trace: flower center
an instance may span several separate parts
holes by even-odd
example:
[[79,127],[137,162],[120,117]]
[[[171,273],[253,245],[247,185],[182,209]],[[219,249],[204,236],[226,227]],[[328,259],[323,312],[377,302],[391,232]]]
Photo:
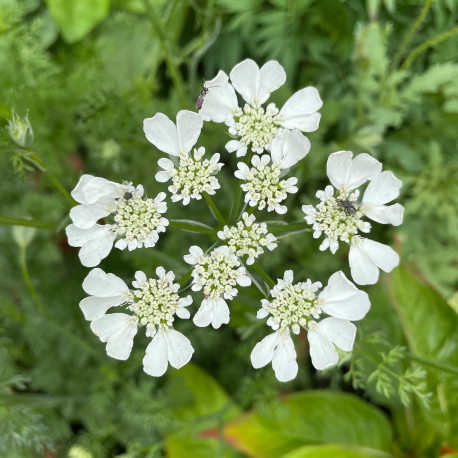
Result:
[[249,194],[250,199],[259,210],[263,209],[267,206],[269,211],[273,211],[279,203],[286,199],[287,195],[286,189],[290,186],[286,180],[280,180],[281,169],[279,164],[273,164],[272,166],[264,165],[261,161],[257,166],[251,168],[246,178],[246,183],[241,185],[242,189]]
[[270,325],[274,325],[274,329],[279,327],[282,329],[292,328],[293,332],[299,333],[300,326],[304,327],[311,316],[318,318],[320,313],[321,302],[316,297],[315,293],[311,292],[307,283],[299,283],[294,285],[287,284],[271,294],[275,299],[266,306],[272,316]]
[[171,327],[174,320],[173,316],[178,306],[179,296],[172,287],[171,282],[153,279],[148,279],[142,284],[140,289],[133,290],[130,294],[130,303],[127,308],[137,315],[140,324],[147,327],[147,335],[153,335],[157,327],[165,330]]
[[265,146],[271,142],[277,133],[278,129],[274,116],[277,112],[269,109],[265,110],[261,107],[257,108],[253,107],[246,103],[243,110],[239,110],[235,116],[237,120],[235,127],[237,134],[241,137],[240,139],[244,144],[248,146],[251,144],[252,149],[261,153]]
[[225,227],[221,238],[225,239],[226,243],[234,254],[238,256],[248,255],[248,257],[253,258],[257,257],[264,252],[264,247],[274,242],[276,239],[273,235],[269,234],[265,223],[256,223],[254,215],[250,215],[242,221],[239,221],[236,226],[230,227]]
[[361,214],[358,210],[358,206],[357,202],[348,200],[346,195],[341,194],[336,197],[330,197],[325,201],[318,204],[316,208],[317,211],[314,229],[320,229],[330,240],[340,240],[349,243],[351,237],[357,233],[364,223],[360,218]]
[[179,194],[184,197],[189,196],[192,198],[199,198],[202,192],[212,193],[212,190],[219,188],[218,179],[212,175],[221,170],[218,164],[206,159],[202,161],[204,151],[194,149],[194,156],[185,154],[180,155],[180,164],[178,169],[171,169],[169,172],[172,178],[173,185],[168,189],[175,194]]
[[155,230],[160,223],[161,219],[161,214],[157,211],[157,207],[153,199],[142,200],[140,196],[134,194],[127,200],[123,198],[118,201],[116,205],[114,220],[115,224],[113,230],[118,235],[123,235],[128,241],[137,240],[142,241],[150,236],[151,232]]
[[202,285],[204,295],[216,299],[225,293],[231,294],[236,284],[237,273],[236,269],[241,265],[235,256],[228,256],[214,251],[208,256],[201,256],[198,263],[195,267],[192,274],[196,283]]

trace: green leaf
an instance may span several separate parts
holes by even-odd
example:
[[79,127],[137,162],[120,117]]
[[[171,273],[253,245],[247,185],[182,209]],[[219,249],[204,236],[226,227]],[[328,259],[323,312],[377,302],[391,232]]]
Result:
[[391,456],[387,454],[379,451],[373,451],[366,449],[360,449],[356,447],[345,447],[337,445],[322,445],[316,446],[307,446],[301,447],[292,451],[283,456],[282,458],[308,458],[306,457],[315,458],[365,458]]
[[226,440],[243,452],[262,458],[275,458],[304,445],[331,443],[368,448],[387,452],[391,451],[392,433],[388,420],[381,411],[352,395],[325,391],[309,391],[291,395],[265,410],[244,415],[230,422],[224,429]]
[[63,37],[66,42],[71,43],[78,41],[91,31],[92,29],[106,17],[109,11],[109,0],[79,0],[75,1],[61,0],[46,0],[51,14],[58,24],[61,30]]

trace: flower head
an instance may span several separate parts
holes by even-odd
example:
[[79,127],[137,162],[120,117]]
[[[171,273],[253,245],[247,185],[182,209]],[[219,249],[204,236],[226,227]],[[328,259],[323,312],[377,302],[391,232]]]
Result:
[[[320,118],[318,111],[323,104],[316,89],[312,87],[303,88],[292,96],[280,110],[271,102],[266,108],[261,107],[268,99],[271,93],[283,85],[286,80],[286,74],[282,66],[276,61],[269,61],[260,68],[252,59],[246,59],[235,66],[230,73],[231,85],[227,75],[221,70],[213,80],[208,82],[209,91],[204,100],[200,113],[205,121],[223,122],[229,126],[229,133],[237,139],[227,142],[226,149],[230,152],[236,151],[238,157],[245,155],[249,147],[256,153],[262,153],[265,149],[270,150],[272,142],[277,135],[284,129],[297,129],[301,131],[310,132],[317,130]],[[244,108],[239,108],[235,90],[241,95],[245,102]]]
[[[147,337],[153,337],[148,347],[143,361],[145,373],[155,376],[160,376],[166,371],[168,363],[177,369],[188,363],[194,351],[190,342],[185,336],[173,329],[174,315],[188,319],[190,315],[186,307],[192,303],[191,295],[181,299],[178,294],[179,285],[172,283],[175,277],[173,272],[167,272],[160,266],[156,270],[157,279],[149,278],[141,271],[136,272],[132,290],[119,278],[98,268],[91,270],[83,283],[83,288],[90,296],[80,301],[80,306],[87,320],[91,321],[91,328],[102,342],[107,342],[106,350],[108,355],[116,359],[124,360],[128,358],[133,346],[133,340],[139,327],[145,326]],[[130,313],[107,313],[110,307],[121,306]]]
[[12,110],[12,119],[8,120],[8,124],[6,128],[8,133],[10,137],[18,146],[23,147],[28,147],[32,144],[34,137],[33,129],[30,122],[28,116],[28,112],[24,118],[20,118],[14,110]]
[[[290,333],[299,334],[301,329],[305,329],[308,333],[312,363],[317,369],[324,369],[337,363],[338,357],[334,344],[346,351],[350,351],[353,346],[356,328],[349,320],[358,320],[364,317],[370,306],[370,302],[366,293],[357,289],[345,276],[341,271],[337,272],[330,277],[328,284],[319,294],[321,283],[308,281],[293,284],[293,274],[291,270],[285,272],[283,279],[279,279],[277,283],[271,291],[272,301],[262,300],[262,307],[258,312],[257,317],[261,319],[269,316],[267,323],[275,332],[269,335],[256,345],[251,354],[251,360],[254,367],[259,368],[271,362],[277,377],[280,381],[290,381],[296,376],[298,368],[296,360],[296,354]],[[324,312],[331,316],[318,322]]]
[[[368,233],[371,229],[371,224],[362,218],[367,217],[379,223],[397,225],[401,224],[404,208],[399,204],[388,206],[386,204],[397,197],[402,183],[389,171],[381,172],[382,164],[367,154],[361,154],[352,160],[353,153],[346,151],[330,154],[327,165],[327,174],[333,186],[327,186],[324,191],[318,191],[316,195],[322,201],[315,207],[306,204],[302,207],[307,222],[313,226],[314,232],[313,236],[317,238],[324,234],[325,238],[320,246],[320,250],[330,249],[332,253],[336,252],[339,246],[339,241],[350,244],[350,265],[353,279],[359,284],[371,284],[376,282],[378,278],[378,267],[388,272],[398,265],[399,259],[396,253],[389,247],[358,236],[358,232]],[[363,196],[362,201],[358,201],[360,192],[357,188],[370,180]],[[367,251],[377,251],[371,254]]]
[[211,159],[203,159],[205,152],[205,148],[201,147],[194,150],[194,154],[180,154],[179,165],[177,168],[170,159],[162,158],[158,161],[159,166],[164,169],[156,174],[156,180],[160,182],[165,182],[172,178],[172,185],[168,188],[172,195],[172,202],[183,200],[183,205],[187,205],[191,199],[201,200],[203,191],[212,196],[220,186],[218,180],[214,175],[220,171],[223,164],[218,162],[220,157],[218,153],[214,154]]
[[[159,233],[164,232],[169,221],[161,215],[166,212],[165,193],[159,193],[155,199],[143,199],[144,188],[140,185],[136,188],[129,184],[120,184],[89,175],[83,175],[72,193],[73,198],[81,204],[72,208],[70,212],[72,223],[65,229],[71,246],[82,247],[79,254],[82,264],[88,267],[94,267],[109,254],[116,238],[119,238],[115,245],[119,249],[127,248],[131,250],[143,247],[154,247],[159,237]],[[100,226],[96,221],[113,214],[112,222]]]
[[282,167],[281,163],[271,163],[271,158],[266,154],[262,156],[253,156],[251,163],[253,167],[249,168],[244,162],[238,162],[238,169],[235,173],[236,177],[246,182],[240,186],[245,193],[245,201],[251,206],[262,210],[267,207],[267,211],[274,211],[280,214],[286,213],[288,207],[279,204],[286,199],[288,193],[295,193],[299,190],[296,186],[298,180],[294,176],[285,180],[281,180]]
[[277,238],[268,232],[266,223],[257,223],[254,215],[249,215],[245,212],[242,216],[242,220],[232,227],[225,226],[222,231],[218,232],[218,237],[226,243],[235,255],[240,257],[248,255],[247,264],[249,265],[253,264],[255,259],[264,252],[265,247],[271,251],[277,247]]
[[211,323],[214,328],[219,328],[221,325],[229,322],[229,309],[225,299],[231,299],[237,295],[237,285],[242,286],[249,286],[252,280],[246,274],[245,268],[240,266],[240,262],[227,246],[221,246],[211,251],[208,255],[203,253],[202,249],[197,246],[191,246],[189,255],[184,256],[184,260],[188,263],[195,266],[192,272],[193,281],[192,290],[197,291],[203,290],[204,299],[199,310],[193,318],[194,323],[198,326],[203,327],[207,326]]

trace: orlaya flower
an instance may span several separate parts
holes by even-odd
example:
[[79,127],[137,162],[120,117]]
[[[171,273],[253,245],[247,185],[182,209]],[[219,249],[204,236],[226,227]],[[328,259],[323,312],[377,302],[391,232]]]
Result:
[[[118,184],[99,177],[95,177],[91,175],[83,175],[71,195],[80,204],[71,209],[70,214],[72,222],[66,229],[69,245],[81,248],[79,254],[82,264],[87,267],[93,267],[99,264],[110,252],[116,239],[120,239],[114,245],[121,250],[127,248],[131,250],[143,247],[154,247],[159,237],[159,233],[164,232],[169,221],[161,215],[167,211],[167,204],[163,202],[166,197],[165,193],[159,193],[155,199],[143,199],[144,191],[143,186],[139,185],[135,188],[132,184]],[[103,225],[97,224],[98,220],[109,216],[113,215],[112,222]]]
[[[157,279],[148,279],[142,271],[136,271],[133,291],[118,277],[97,268],[90,271],[83,283],[83,288],[90,296],[80,301],[80,306],[87,320],[91,321],[91,329],[106,345],[107,354],[115,359],[126,360],[130,355],[133,345],[133,340],[139,327],[145,326],[147,336],[153,338],[147,347],[143,363],[145,372],[153,376],[160,376],[164,374],[169,364],[177,369],[188,363],[194,351],[189,339],[173,328],[174,315],[188,319],[190,315],[186,307],[192,303],[191,295],[180,299],[178,293],[179,285],[172,283],[175,277],[173,272],[167,272],[159,266],[156,270]],[[111,308],[120,306],[129,313],[106,313]]]
[[[350,244],[349,260],[353,279],[359,284],[372,284],[377,282],[379,275],[379,269],[389,272],[400,263],[396,252],[390,247],[360,236],[358,232],[370,233],[371,224],[363,220],[365,216],[379,223],[397,225],[401,225],[404,209],[399,203],[390,206],[384,205],[397,197],[402,184],[390,171],[382,171],[382,164],[367,154],[361,154],[352,159],[353,153],[345,150],[330,155],[327,164],[327,174],[333,186],[327,186],[324,191],[318,191],[316,195],[322,201],[315,207],[306,204],[302,207],[307,222],[313,226],[315,239],[324,233],[325,238],[320,246],[320,250],[330,249],[333,254],[337,251],[340,241]],[[362,201],[358,201],[359,193],[358,187],[366,183],[370,181],[363,195]]]
[[198,311],[195,315],[193,319],[194,324],[200,327],[205,327],[211,324],[216,329],[229,322],[230,316],[229,308],[226,301],[236,296],[238,292],[236,286],[238,285],[243,287],[251,285],[251,280],[237,258],[227,246],[222,246],[213,250],[208,254],[204,254],[203,250],[197,246],[190,246],[190,254],[184,256],[184,260],[191,265],[195,266],[192,272],[192,291],[198,291],[203,290],[204,298]]
[[[352,351],[356,328],[350,320],[361,320],[371,307],[367,293],[359,290],[345,276],[340,270],[331,276],[326,287],[318,294],[322,283],[309,281],[293,284],[293,271],[287,270],[271,291],[272,301],[262,300],[262,308],[258,311],[257,318],[262,319],[270,315],[267,323],[275,332],[267,336],[255,346],[251,354],[251,360],[254,368],[260,368],[271,362],[278,380],[284,382],[294,379],[298,371],[295,349],[291,334],[300,334],[301,328],[307,330],[313,367],[321,370],[336,364],[339,358],[334,345],[346,351]],[[323,313],[331,316],[317,322]]]
[[[231,85],[227,75],[221,70],[213,80],[207,82],[208,92],[205,96],[200,113],[205,121],[223,122],[229,126],[229,133],[236,138],[226,143],[226,149],[230,152],[236,151],[238,157],[244,156],[249,147],[256,153],[262,153],[265,149],[270,150],[272,141],[284,129],[297,129],[304,132],[312,132],[318,129],[320,114],[317,112],[323,104],[315,87],[307,87],[300,90],[291,96],[280,110],[271,102],[265,109],[261,107],[267,101],[271,93],[283,85],[286,80],[286,74],[282,66],[276,61],[269,61],[260,68],[252,59],[246,59],[235,66],[230,73]],[[242,110],[238,105],[236,90],[246,102]]]

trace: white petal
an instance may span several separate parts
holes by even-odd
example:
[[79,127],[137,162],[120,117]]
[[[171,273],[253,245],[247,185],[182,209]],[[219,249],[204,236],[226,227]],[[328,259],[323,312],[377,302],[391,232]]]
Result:
[[208,326],[211,322],[213,317],[213,302],[207,299],[204,299],[201,304],[200,308],[196,313],[193,318],[193,322],[196,326],[200,327],[204,327]]
[[74,207],[70,210],[70,216],[74,224],[78,227],[82,229],[87,229],[95,225],[98,220],[104,217],[109,215],[111,211],[110,207],[106,205],[93,204],[91,205],[78,205]]
[[166,158],[160,158],[158,161],[158,166],[167,171],[174,168],[174,164],[170,159]]
[[365,153],[358,155],[355,159],[351,159],[353,154],[349,151],[339,151],[330,155],[327,162],[327,174],[332,184],[337,190],[343,186],[346,190],[351,190],[356,188],[379,173],[382,168],[382,164],[371,156]]
[[257,94],[260,77],[260,71],[258,66],[252,59],[246,59],[235,66],[230,73],[232,85],[235,89],[243,98],[248,103],[254,105],[257,100]]
[[160,150],[173,156],[180,156],[180,142],[176,126],[164,113],[157,113],[154,117],[145,119],[143,122],[143,129],[147,139]]
[[94,268],[89,273],[84,280],[82,285],[85,292],[91,295],[101,297],[112,297],[124,294],[126,292],[130,290],[122,279],[111,273],[105,273],[101,268]]
[[75,247],[80,247],[92,240],[92,239],[97,238],[97,234],[101,231],[105,232],[104,226],[100,225],[96,225],[88,229],[83,229],[79,228],[73,224],[71,224],[66,227],[66,232],[68,240],[69,245]]
[[251,280],[249,276],[245,275],[240,275],[242,276],[238,276],[236,280],[238,285],[243,286],[241,287],[246,287],[251,285]]
[[233,112],[238,106],[237,97],[233,87],[228,82],[228,76],[221,70],[214,79],[206,82],[206,86],[209,90],[205,96],[201,110],[199,112],[202,117],[205,121],[224,122],[227,124],[232,120]]
[[298,365],[296,359],[296,352],[294,347],[294,343],[290,335],[283,336],[273,355],[272,362],[272,366],[275,372],[277,379],[282,382],[288,382],[296,377],[298,370]]
[[120,295],[121,296],[103,297],[99,297],[91,296],[87,297],[80,301],[79,305],[83,313],[86,320],[92,321],[105,315],[106,311],[113,306],[117,306],[125,302],[125,297]]
[[263,367],[272,361],[274,351],[281,339],[281,334],[279,330],[267,336],[260,342],[258,342],[252,351],[250,357],[253,367],[256,369]]
[[356,332],[356,326],[348,320],[343,320],[338,318],[330,317],[318,322],[317,327],[318,331],[340,348],[345,351],[350,351],[352,350]]
[[190,312],[184,307],[178,307],[176,310],[176,315],[180,318],[184,319],[188,319],[190,316]]
[[272,143],[271,151],[272,163],[281,163],[281,168],[285,169],[293,166],[307,155],[310,150],[310,141],[299,131],[295,129],[291,131],[285,130],[275,137]]
[[230,313],[229,308],[226,302],[223,298],[218,298],[215,302],[212,315],[212,320],[211,325],[212,323],[213,328],[217,329],[223,324],[229,323],[230,319]]
[[171,178],[170,174],[166,171],[160,171],[156,173],[155,177],[156,181],[161,182],[166,182]]
[[312,132],[318,129],[319,122],[321,115],[317,111],[322,107],[323,103],[320,98],[317,90],[313,87],[306,87],[293,94],[287,101],[280,111],[278,116],[282,118],[281,126],[291,129],[297,129],[308,132]]
[[[99,264],[101,260],[108,256],[113,246],[116,235],[107,227],[106,229],[98,231],[93,238],[80,249],[79,254],[80,259],[83,265],[87,267],[93,267]],[[102,226],[100,227],[104,228],[107,226]]]
[[143,361],[143,368],[146,373],[152,376],[158,377],[164,374],[168,365],[168,347],[166,338],[163,332],[158,332],[153,338],[147,347]]
[[307,336],[309,343],[311,360],[314,367],[319,370],[323,370],[338,363],[338,355],[332,342],[326,337],[316,330],[309,329]]
[[182,367],[189,362],[193,354],[194,350],[190,341],[188,338],[179,332],[173,329],[169,329],[166,333],[166,336],[168,348],[168,359],[172,367],[178,369]]
[[125,190],[125,186],[117,183],[115,183],[100,177],[95,177],[91,175],[83,175],[75,188],[71,193],[72,197],[78,202],[84,204],[92,204],[105,197],[118,198],[124,194]]
[[371,206],[375,206],[385,204],[393,200],[399,196],[399,191],[403,183],[394,176],[391,171],[384,171],[379,174],[370,182],[365,191],[362,202]]
[[366,216],[375,221],[382,224],[390,224],[395,226],[399,226],[402,222],[403,218],[404,208],[401,204],[395,204],[390,206],[382,205],[376,206],[365,212],[365,216]]
[[399,256],[391,247],[368,239],[359,238],[351,245],[349,253],[349,262],[353,279],[357,283],[362,285],[369,284],[373,284],[377,282],[379,275],[379,268],[388,273],[399,264]]
[[286,73],[283,67],[276,61],[272,60],[267,62],[261,67],[260,72],[259,86],[257,92],[257,103],[261,105],[268,100],[270,94],[276,90],[284,84],[286,80]]
[[370,303],[368,295],[364,291],[360,291],[354,284],[349,281],[341,271],[333,274],[330,278],[328,284],[319,295],[319,299],[323,300],[322,310],[326,313],[332,316],[344,319],[353,320],[361,320],[366,314],[370,307]]
[[180,153],[189,153],[198,140],[203,124],[203,120],[201,116],[197,113],[186,110],[182,110],[178,112],[176,120],[177,120],[177,126],[178,136],[180,144]]

